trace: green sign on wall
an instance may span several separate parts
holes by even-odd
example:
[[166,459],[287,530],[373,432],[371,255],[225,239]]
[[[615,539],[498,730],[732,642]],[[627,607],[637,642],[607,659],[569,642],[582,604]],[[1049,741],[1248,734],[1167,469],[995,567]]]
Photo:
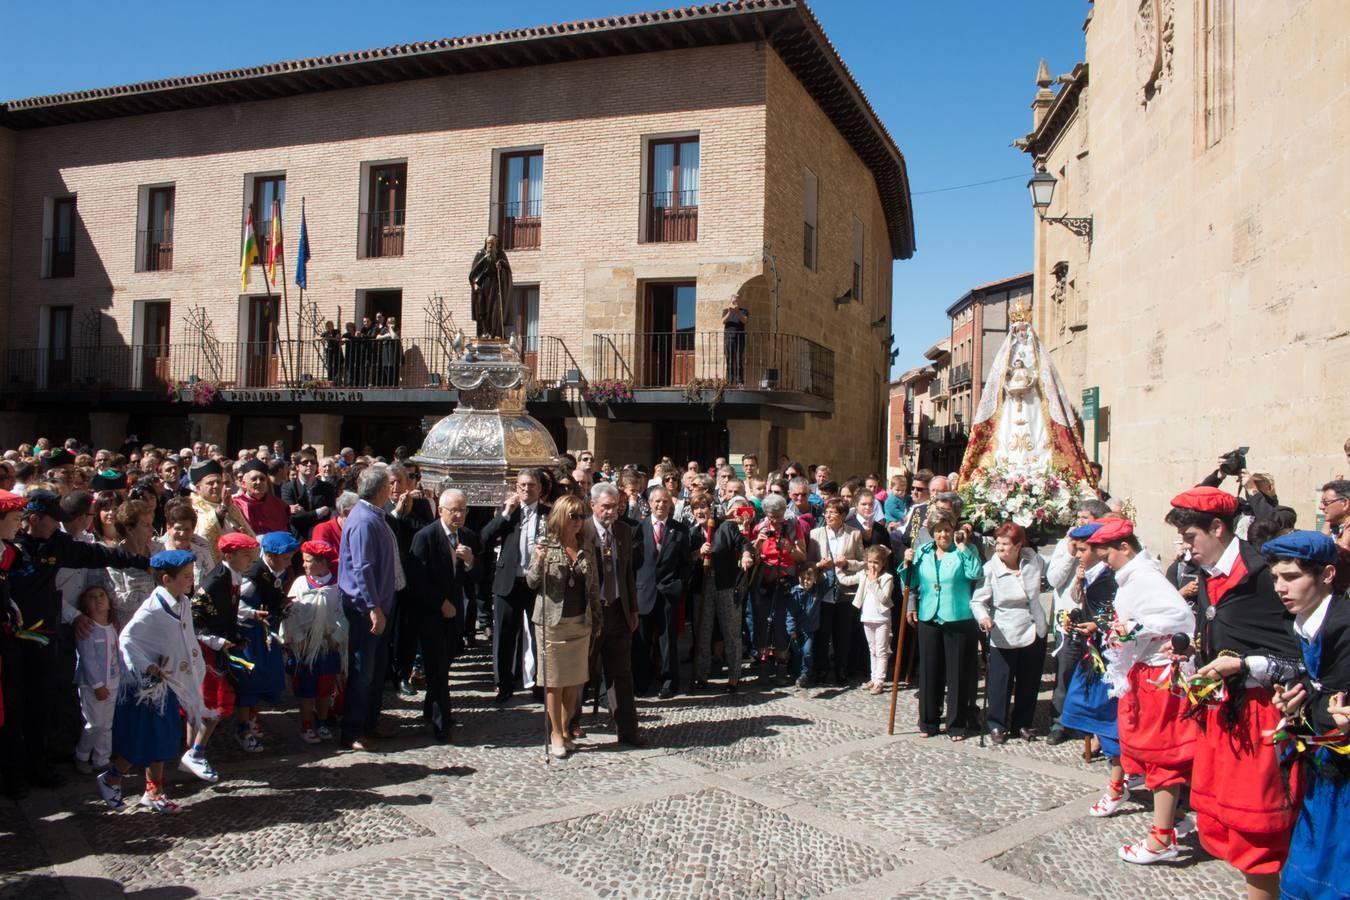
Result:
[[1097,420],[1100,388],[1095,386],[1083,389],[1081,403],[1082,410],[1081,417],[1084,422],[1093,421]]

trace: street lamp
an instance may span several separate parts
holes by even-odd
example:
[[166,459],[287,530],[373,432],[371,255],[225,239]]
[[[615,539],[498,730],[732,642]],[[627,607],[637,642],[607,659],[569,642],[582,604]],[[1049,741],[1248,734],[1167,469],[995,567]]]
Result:
[[1033,206],[1043,222],[1061,224],[1078,236],[1086,238],[1090,244],[1092,240],[1093,224],[1093,217],[1046,217],[1045,213],[1051,203],[1057,182],[1056,178],[1048,172],[1041,171],[1034,174],[1027,184]]

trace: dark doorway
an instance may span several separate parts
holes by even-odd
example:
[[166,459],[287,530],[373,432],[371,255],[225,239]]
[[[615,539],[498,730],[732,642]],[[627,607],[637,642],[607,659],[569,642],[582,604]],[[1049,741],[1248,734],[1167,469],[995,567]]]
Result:
[[56,306],[48,309],[48,345],[47,376],[49,388],[70,384],[72,373],[71,357],[72,353],[72,335],[73,306]]
[[393,452],[396,447],[405,445],[415,452],[421,447],[423,436],[420,416],[409,415],[400,417],[388,417],[346,416],[340,429],[340,440],[344,447],[353,447],[359,454],[364,446],[370,446],[376,455],[392,460]]
[[141,383],[142,389],[162,392],[166,389],[169,377],[170,343],[170,303],[166,301],[149,302],[144,305],[141,357],[142,362]]
[[656,283],[647,285],[645,308],[646,333],[640,336],[639,349],[642,359],[640,366],[644,386],[659,387],[685,385],[694,376],[695,334],[694,330],[696,289],[694,282],[677,283]]
[[654,445],[662,455],[668,455],[680,466],[691,459],[696,459],[706,468],[716,457],[728,455],[729,435],[724,424],[713,422],[658,422],[653,425]]
[[382,314],[387,320],[391,315],[399,322],[401,335],[402,314],[401,310],[402,296],[402,290],[367,290],[362,294],[363,306],[359,311],[359,315],[370,317],[373,321],[377,313]]
[[278,341],[279,298],[275,296],[249,297],[247,314],[246,341],[243,349],[244,363],[244,377],[242,387],[266,387],[276,384],[278,363],[280,355]]

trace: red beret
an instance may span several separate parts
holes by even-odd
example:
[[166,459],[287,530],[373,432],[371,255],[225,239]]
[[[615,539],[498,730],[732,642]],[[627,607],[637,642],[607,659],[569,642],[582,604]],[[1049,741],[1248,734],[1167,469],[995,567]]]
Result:
[[259,547],[257,540],[242,532],[232,532],[222,536],[218,541],[218,550],[223,553],[231,552],[243,549],[250,549]]
[[1096,520],[1102,526],[1085,540],[1090,545],[1101,545],[1115,542],[1134,536],[1134,528],[1128,519],[1107,518]]
[[25,498],[12,492],[0,490],[0,514],[4,514],[18,510],[22,510],[26,507],[26,502]]
[[311,540],[303,543],[300,549],[303,554],[321,557],[325,559],[332,565],[336,565],[338,561],[338,551],[325,541],[315,540]]
[[1201,486],[1192,488],[1177,495],[1170,501],[1172,506],[1226,518],[1232,517],[1237,512],[1237,497],[1215,487]]

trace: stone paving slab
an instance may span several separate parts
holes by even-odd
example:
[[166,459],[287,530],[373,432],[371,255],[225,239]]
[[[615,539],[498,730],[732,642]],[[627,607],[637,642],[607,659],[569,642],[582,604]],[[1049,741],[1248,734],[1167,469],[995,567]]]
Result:
[[602,897],[815,897],[895,870],[908,861],[815,828],[726,791],[704,790],[639,806],[614,810],[504,835],[504,842]]
[[[536,895],[519,887],[469,854],[449,845],[432,851],[389,858],[355,868],[336,868],[330,871],[298,878],[281,878],[264,886],[219,895],[222,900],[299,900],[351,900],[355,896],[395,896],[412,900],[438,900],[442,898],[528,898]],[[363,885],[363,889],[354,891],[352,885]]]
[[[1204,853],[1194,832],[1178,841],[1182,856],[1175,862],[1133,867],[1115,858],[1118,847],[1143,838],[1151,826],[1151,803],[1148,807],[1138,806],[1107,819],[1082,818],[1065,827],[1013,848],[988,861],[991,866],[1038,884],[1051,885],[1082,897],[1114,900],[1123,896],[1152,897],[1241,898],[1246,896],[1244,880],[1234,869]],[[1145,794],[1135,791],[1136,800]]]
[[900,836],[907,845],[947,847],[996,830],[1018,819],[1057,807],[1083,794],[1080,784],[1008,768],[994,761],[956,752],[938,738],[927,741],[896,743],[830,760],[827,765],[806,764],[755,777],[754,783],[853,820],[861,820]]
[[891,895],[890,900],[1031,900],[1021,896],[994,889],[975,881],[955,876],[944,876],[926,881],[916,887]]

